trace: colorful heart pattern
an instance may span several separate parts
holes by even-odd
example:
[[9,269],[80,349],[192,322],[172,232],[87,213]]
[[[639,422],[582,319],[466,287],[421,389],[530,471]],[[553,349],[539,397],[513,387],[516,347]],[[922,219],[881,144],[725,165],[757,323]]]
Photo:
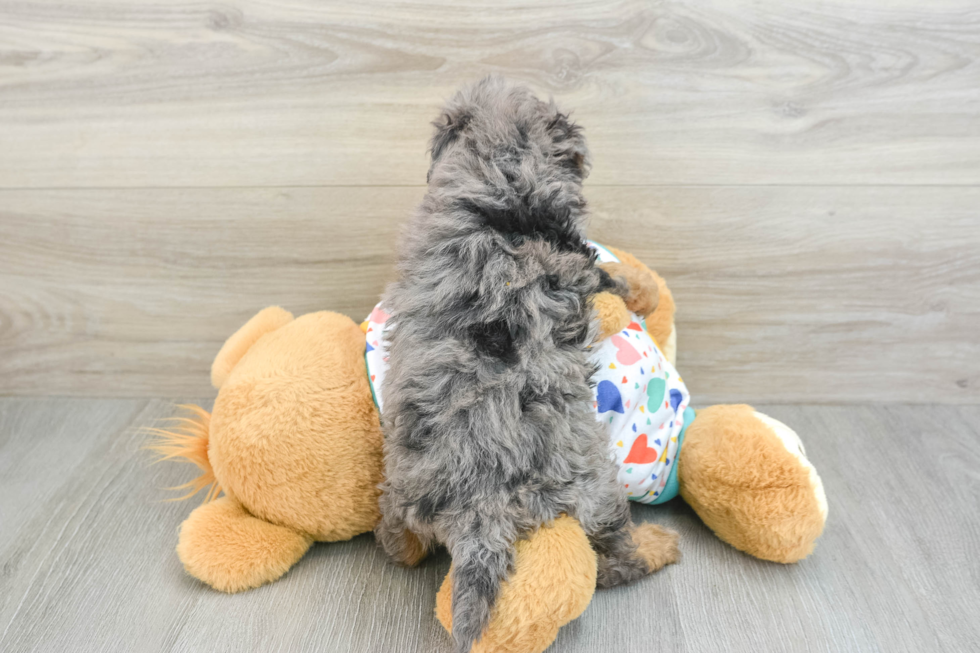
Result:
[[[649,335],[643,319],[636,315],[632,315],[626,328],[593,347],[590,355],[598,370],[593,377],[597,406],[623,408],[598,413],[597,418],[606,430],[609,437],[611,456],[618,465],[618,480],[631,500],[648,503],[656,501],[664,489],[677,456],[678,437],[684,425],[683,414],[690,402],[689,394],[680,377]],[[615,257],[603,247],[595,246],[600,262],[616,261]]]
[[646,434],[641,434],[634,441],[623,463],[649,464],[655,462],[660,456],[657,449],[648,447],[648,438]]
[[622,365],[632,365],[640,360],[641,354],[627,341],[620,335],[616,334],[611,336],[611,342],[617,351],[616,356],[616,361]]
[[387,344],[382,335],[390,316],[378,304],[372,311],[367,320],[365,351],[364,357],[368,380],[375,403],[381,412],[383,405],[383,399],[381,391],[382,383],[388,367],[387,362]]
[[384,327],[383,326],[390,316],[378,304],[372,311],[372,312],[368,319],[369,323],[369,330],[373,328],[376,325]]
[[601,414],[606,412],[613,411],[621,414],[625,412],[621,393],[614,383],[608,380],[602,380],[598,385],[596,389],[597,413]]
[[666,379],[662,377],[653,377],[647,384],[646,392],[647,398],[647,410],[653,412],[657,410],[664,399],[666,388]]

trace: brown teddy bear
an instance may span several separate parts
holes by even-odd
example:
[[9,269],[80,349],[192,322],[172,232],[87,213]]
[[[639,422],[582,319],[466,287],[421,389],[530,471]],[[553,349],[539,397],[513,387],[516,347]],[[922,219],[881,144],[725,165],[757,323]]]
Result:
[[[176,551],[188,573],[220,591],[236,592],[278,579],[303,556],[314,541],[341,541],[372,530],[378,519],[378,485],[382,477],[382,433],[365,360],[367,322],[361,327],[339,313],[319,312],[296,318],[282,308],[272,307],[259,312],[224,343],[212,366],[212,384],[219,390],[211,414],[197,406],[171,430],[155,429],[160,439],[152,446],[164,458],[181,458],[196,463],[204,473],[186,486],[194,493],[208,486],[207,501],[191,513],[181,528]],[[791,429],[745,405],[721,405],[698,410],[673,453],[673,479],[680,495],[721,539],[758,558],[793,563],[810,553],[826,519],[826,502],[820,480]],[[492,621],[474,651],[513,653],[543,651],[555,638],[559,628],[583,613],[595,588],[596,558],[576,520],[564,516],[517,545],[515,570],[501,590]],[[605,265],[620,276],[648,275],[657,281],[658,297],[628,296],[629,310],[621,298],[605,294],[595,297],[603,338],[622,350],[625,337],[648,335],[665,359],[674,362],[674,300],[662,280],[628,253],[605,248]],[[448,581],[437,595],[436,614],[444,626],[450,629]],[[613,403],[609,413],[614,419],[621,413]],[[616,455],[628,461],[634,450]]]

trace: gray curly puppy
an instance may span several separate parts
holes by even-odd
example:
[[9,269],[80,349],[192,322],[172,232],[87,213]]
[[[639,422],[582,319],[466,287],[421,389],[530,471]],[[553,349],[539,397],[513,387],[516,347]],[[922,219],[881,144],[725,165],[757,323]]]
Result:
[[[625,282],[601,271],[584,239],[585,205],[581,186],[588,169],[588,155],[581,129],[549,103],[541,102],[529,90],[490,77],[456,94],[435,124],[428,192],[403,235],[398,280],[389,287],[382,302],[391,317],[386,334],[390,367],[384,381],[385,480],[380,501],[382,517],[375,534],[391,558],[413,565],[439,542],[449,549],[455,566],[452,589],[452,632],[457,651],[468,651],[488,624],[498,590],[512,564],[515,541],[564,513],[577,517],[599,557],[598,585],[605,588],[634,580],[673,560],[662,551],[637,550],[626,496],[617,482],[606,439],[593,413],[587,348],[594,338],[590,297],[605,289],[626,295]],[[662,548],[675,547],[674,539],[664,532]]]

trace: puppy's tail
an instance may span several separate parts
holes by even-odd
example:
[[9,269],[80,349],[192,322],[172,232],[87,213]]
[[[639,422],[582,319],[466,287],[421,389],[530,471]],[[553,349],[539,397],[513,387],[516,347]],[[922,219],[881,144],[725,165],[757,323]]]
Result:
[[491,528],[498,521],[479,515],[473,515],[468,528],[450,547],[453,564],[452,593],[452,622],[451,627],[455,653],[467,653],[481,637],[490,620],[491,615],[501,584],[513,563],[514,548],[512,542],[498,529]]

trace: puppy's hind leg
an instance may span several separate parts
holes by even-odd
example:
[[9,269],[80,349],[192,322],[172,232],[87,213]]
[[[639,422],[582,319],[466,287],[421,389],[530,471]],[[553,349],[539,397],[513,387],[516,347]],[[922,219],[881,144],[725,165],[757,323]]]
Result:
[[680,559],[676,533],[651,524],[636,526],[632,523],[628,501],[615,483],[603,483],[600,491],[583,493],[583,499],[578,507],[577,516],[598,556],[597,587],[604,588],[629,583]]
[[428,555],[430,546],[428,541],[421,538],[409,529],[402,519],[390,513],[383,513],[381,519],[374,531],[376,540],[380,543],[389,557],[398,564],[411,567],[417,565]]

